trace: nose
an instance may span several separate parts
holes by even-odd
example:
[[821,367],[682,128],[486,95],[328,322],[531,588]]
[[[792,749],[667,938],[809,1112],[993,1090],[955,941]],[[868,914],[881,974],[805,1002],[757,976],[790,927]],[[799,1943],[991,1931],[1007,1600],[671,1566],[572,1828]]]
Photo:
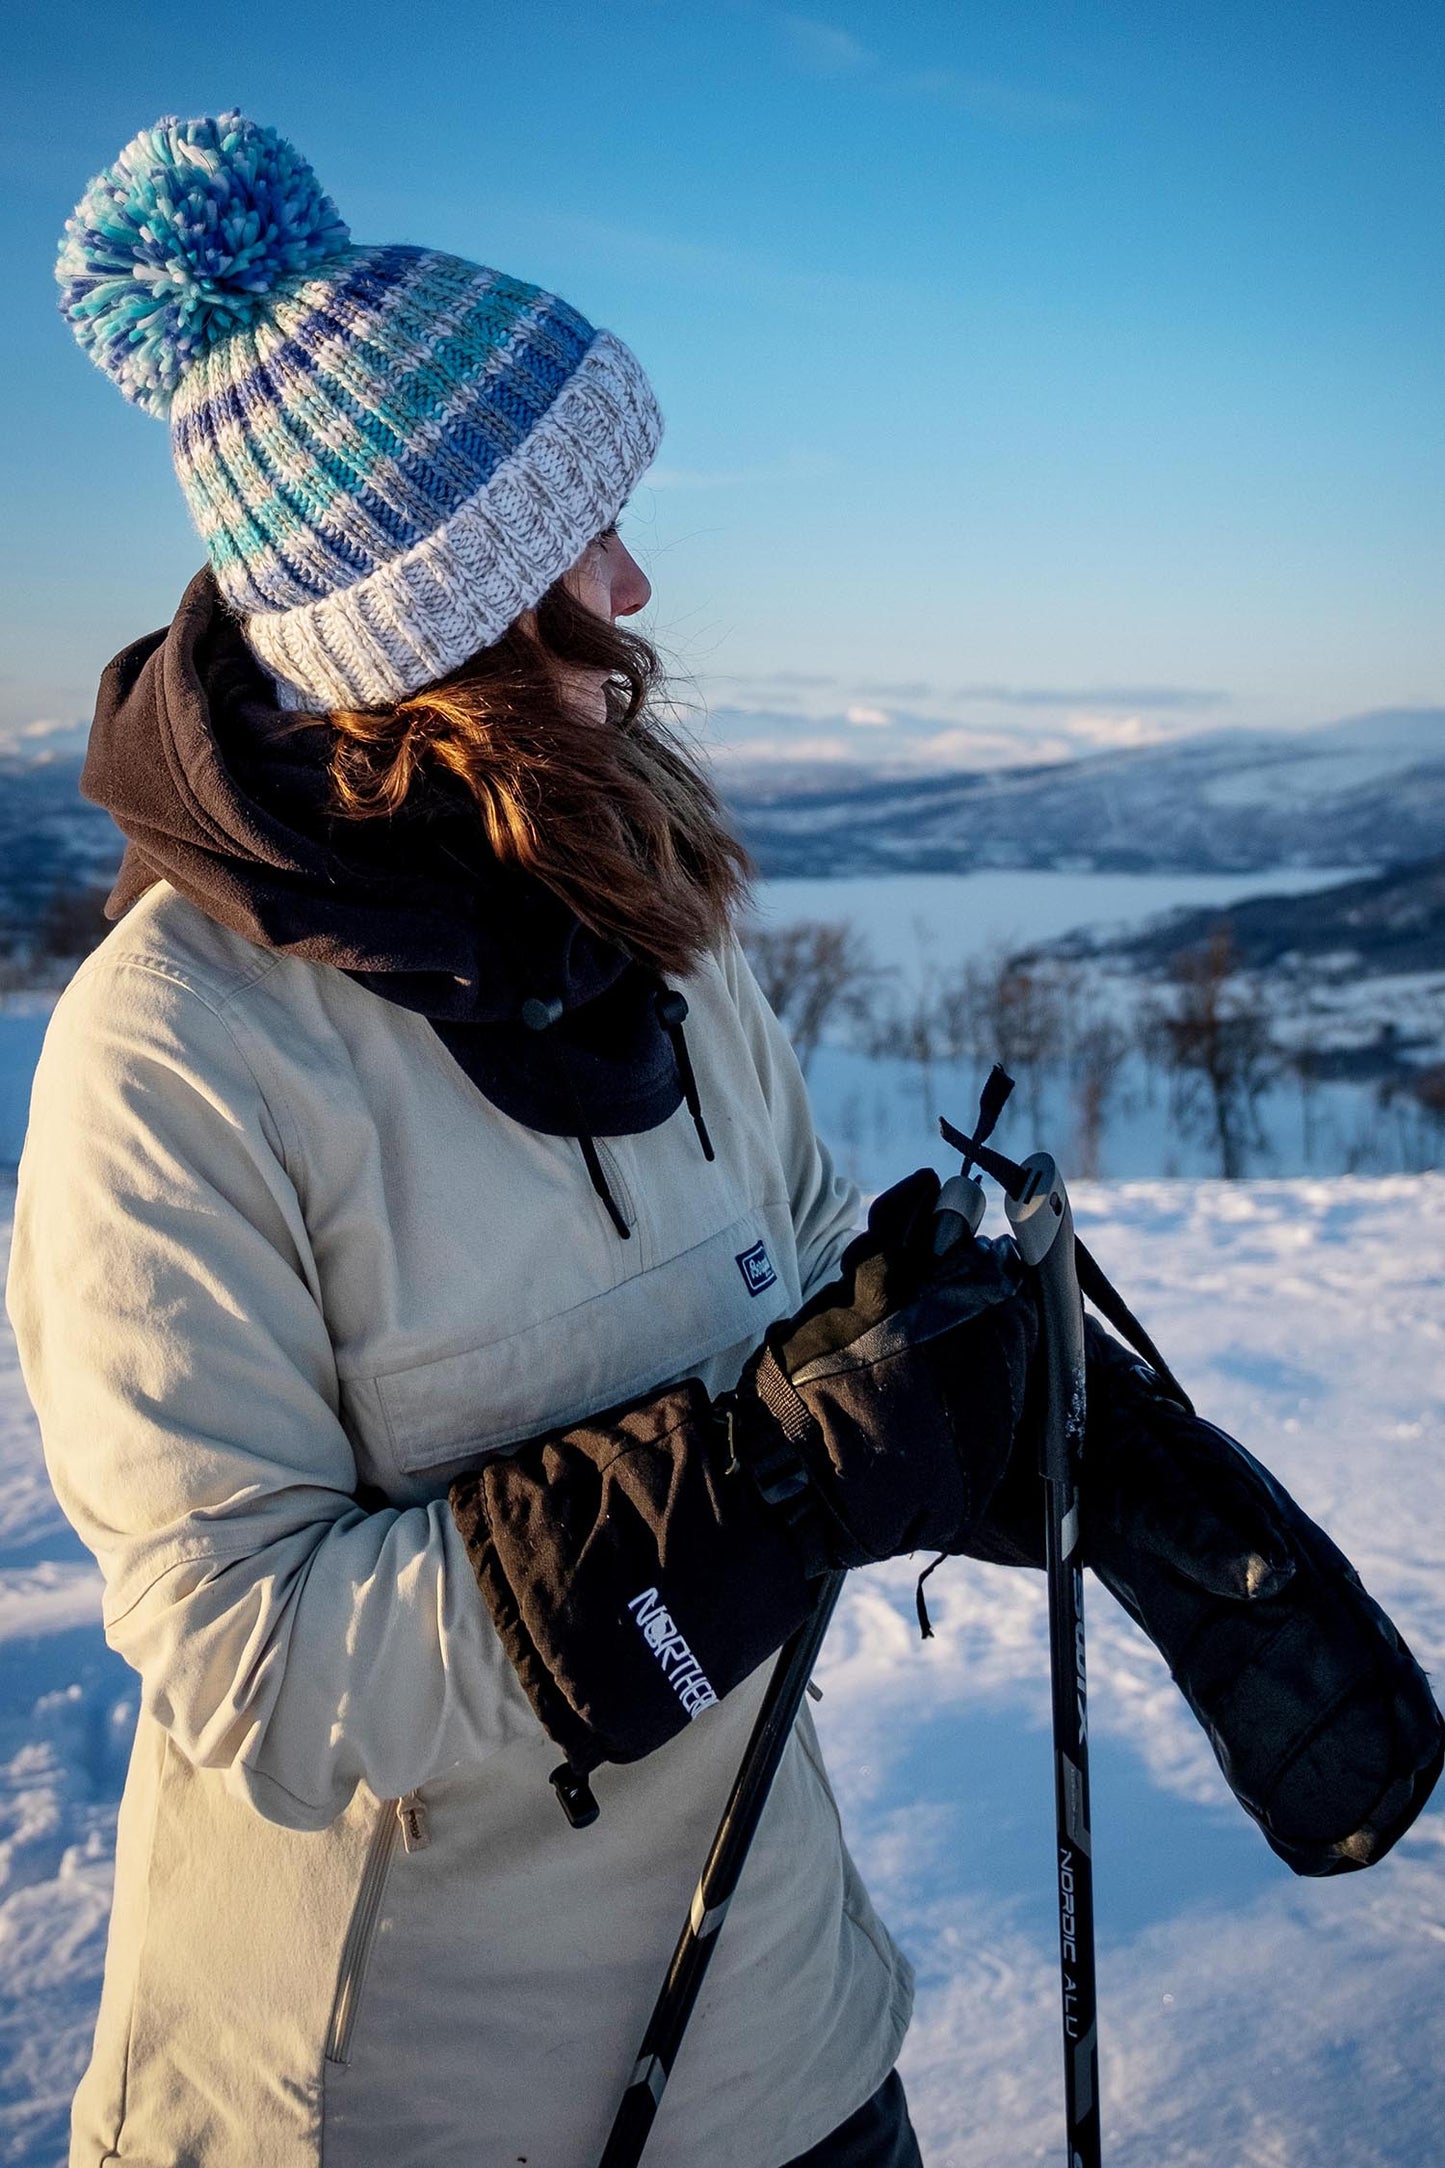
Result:
[[651,598],[651,582],[622,542],[615,541],[609,551],[612,579],[610,600],[613,618],[634,614],[643,609]]

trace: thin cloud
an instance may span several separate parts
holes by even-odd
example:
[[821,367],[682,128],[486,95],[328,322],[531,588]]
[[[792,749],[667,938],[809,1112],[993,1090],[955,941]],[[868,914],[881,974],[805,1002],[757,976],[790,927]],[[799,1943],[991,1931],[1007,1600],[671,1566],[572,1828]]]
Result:
[[878,54],[844,27],[817,18],[784,11],[776,19],[794,58],[809,72],[822,77],[865,79],[882,93],[898,98],[922,100],[954,107],[999,126],[1029,128],[1071,126],[1092,118],[1091,109],[1081,101],[1037,86],[1013,84],[966,70],[936,66],[919,69],[891,69]]
[[741,676],[728,682],[813,689],[836,689],[840,682],[836,674],[802,672],[786,669],[778,669],[773,671]]
[[999,125],[1030,128],[1068,126],[1092,119],[1091,109],[1081,101],[1034,87],[1013,85],[956,69],[934,68],[902,75],[891,80],[888,87],[900,94],[931,99],[960,108]]
[[951,710],[984,706],[1050,713],[1074,710],[1087,730],[1109,717],[1131,725],[1142,715],[1175,714],[1187,717],[1230,705],[1232,694],[1222,689],[1163,684],[1100,684],[1072,686],[1027,686],[977,682],[949,687],[922,680],[906,681],[846,678],[837,673],[778,672],[736,673],[711,681],[746,696],[754,689],[766,696],[776,687],[834,694],[840,708],[854,702],[906,707],[920,716],[929,709],[941,711],[933,719],[940,723],[953,719]]
[[817,72],[831,75],[862,72],[878,66],[877,56],[850,32],[838,26],[792,13],[783,13],[779,20],[785,36],[800,60]]
[[1036,708],[1158,709],[1196,711],[1225,705],[1231,696],[1223,690],[1162,685],[1058,687],[1014,687],[996,684],[975,684],[957,687],[939,697],[967,702],[984,702],[1013,707]]
[[700,735],[712,757],[730,765],[794,765],[803,761],[836,767],[842,777],[864,765],[884,764],[891,774],[1027,766],[1060,762],[1097,748],[1093,742],[1072,739],[1065,726],[1039,732],[1022,723],[999,727],[973,726],[858,702],[820,714],[792,701],[788,688],[779,687],[767,706],[731,705],[710,708]]
[[1135,714],[1126,716],[1089,714],[1072,715],[1063,726],[1070,739],[1096,750],[1122,749],[1161,743],[1179,735],[1178,729],[1151,718]]
[[41,718],[0,727],[0,751],[21,754],[28,759],[65,757],[86,751],[90,729],[89,720],[64,720]]
[[915,739],[910,749],[916,761],[948,767],[979,768],[1050,765],[1072,758],[1078,748],[1061,735],[1037,737],[965,727],[952,727]]

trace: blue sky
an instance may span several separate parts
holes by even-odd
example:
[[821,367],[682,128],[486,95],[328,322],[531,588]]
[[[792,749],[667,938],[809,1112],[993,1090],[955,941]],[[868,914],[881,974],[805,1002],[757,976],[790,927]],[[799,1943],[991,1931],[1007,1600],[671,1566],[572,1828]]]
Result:
[[1445,702],[1442,557],[1445,20],[1436,4],[1171,4],[851,5],[816,14],[729,0],[439,6],[94,6],[11,12],[0,57],[5,281],[0,726],[85,715],[100,666],[129,637],[166,619],[198,556],[159,424],[131,409],[78,351],[54,311],[51,266],[61,224],[90,175],[157,114],[242,107],[299,143],[359,239],[428,241],[552,286],[634,345],[658,385],[669,434],[625,521],[657,590],[650,626],[725,733],[773,746],[987,759],[1218,724],[1300,724],[1380,706]]

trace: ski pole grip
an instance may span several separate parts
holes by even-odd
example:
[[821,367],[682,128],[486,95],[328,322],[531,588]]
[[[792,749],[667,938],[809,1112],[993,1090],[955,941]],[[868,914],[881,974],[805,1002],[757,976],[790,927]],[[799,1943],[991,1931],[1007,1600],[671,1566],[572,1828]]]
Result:
[[934,1255],[942,1258],[964,1238],[976,1235],[985,1213],[985,1200],[981,1183],[962,1175],[954,1175],[943,1183],[934,1212],[932,1245]]
[[1085,1358],[1083,1306],[1076,1273],[1074,1228],[1067,1191],[1051,1154],[1038,1153],[1021,1163],[1026,1180],[1019,1195],[1006,1197],[1007,1216],[1022,1259],[1036,1273],[1042,1317],[1043,1358],[1049,1370],[1048,1413],[1041,1450],[1041,1473],[1053,1483],[1069,1479],[1083,1438]]

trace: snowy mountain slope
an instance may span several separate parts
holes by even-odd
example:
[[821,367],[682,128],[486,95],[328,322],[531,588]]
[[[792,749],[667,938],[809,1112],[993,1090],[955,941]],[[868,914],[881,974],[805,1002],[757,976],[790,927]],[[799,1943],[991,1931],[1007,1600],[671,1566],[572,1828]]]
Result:
[[[1196,1728],[1150,1647],[1096,1587],[1090,1601],[1106,2149],[1111,2168],[1430,2168],[1445,2118],[1445,1808],[1436,1804],[1392,1858],[1367,1874],[1314,1885],[1293,1880],[1234,1806]],[[903,2062],[929,2168],[1003,2168],[1057,2157],[1061,2144],[1055,1983],[1048,1898],[1052,1854],[1043,1591],[1040,1579],[952,1561],[928,1585],[937,1639],[920,1647],[913,1618],[913,1566],[907,1561],[853,1578],[823,1659],[818,1717],[850,1835],[882,1908],[918,1965],[921,1995]],[[1445,1664],[1445,1304],[1445,1177],[1223,1185],[1209,1182],[1080,1188],[1080,1226],[1210,1413],[1245,1436],[1346,1546],[1429,1666]],[[113,1818],[136,1686],[100,1637],[97,1580],[49,1497],[8,1334],[0,1362],[0,2162],[46,2168],[64,2159],[65,2098],[83,2061],[99,1980]]]
[[1102,870],[1230,870],[1279,866],[1379,865],[1437,853],[1445,836],[1445,710],[1390,711],[1295,735],[1219,731],[1058,764],[961,774],[819,782],[807,791],[777,791],[756,771],[730,785],[730,803],[764,873],[775,876],[878,871],[963,871],[986,866],[1092,866]]
[[73,753],[58,753],[46,746],[39,752],[21,747],[0,751],[0,936],[10,936],[35,926],[58,888],[108,884],[120,859],[122,841],[109,816],[80,798],[78,786],[81,762]]
[[[1445,709],[1387,710],[1304,733],[1217,731],[1082,758],[973,772],[891,774],[824,760],[749,765],[720,750],[717,778],[765,875],[966,871],[976,867],[1092,866],[1104,871],[1234,871],[1281,866],[1378,866],[1438,852],[1445,834]],[[33,924],[58,886],[109,881],[122,847],[108,816],[79,798],[80,759],[68,733],[0,744],[0,932]]]
[[1445,971],[1445,856],[1437,856],[1304,895],[1264,895],[1233,902],[1226,909],[1172,914],[1166,921],[1110,941],[1108,952],[1124,955],[1147,967],[1164,965],[1179,950],[1199,946],[1226,922],[1233,947],[1242,964],[1254,970],[1324,958],[1340,973],[1420,973]]

